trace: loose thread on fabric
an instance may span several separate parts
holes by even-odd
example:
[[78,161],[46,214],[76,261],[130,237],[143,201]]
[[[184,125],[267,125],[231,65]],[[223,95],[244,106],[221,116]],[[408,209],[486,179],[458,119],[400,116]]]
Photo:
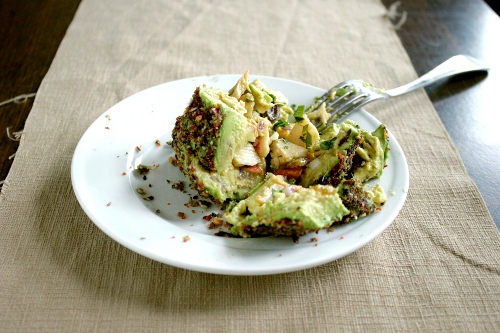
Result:
[[407,12],[403,10],[402,12],[398,12],[398,9],[401,4],[401,2],[400,1],[396,1],[390,5],[386,14],[387,17],[392,21],[394,21],[400,18],[398,22],[394,24],[394,26],[395,30],[399,30],[406,22],[407,18]]
[[24,133],[24,131],[23,130],[16,132],[11,133],[10,128],[11,130],[11,126],[10,126],[6,128],[7,136],[10,140],[15,141],[20,141],[21,137]]
[[[29,98],[33,97],[37,94],[36,93],[32,93],[30,94],[26,94],[20,95],[6,101],[0,103],[0,107],[7,104],[12,103],[20,104],[26,102]],[[11,126],[10,126],[6,128],[7,136],[10,140],[15,141],[20,141],[22,134],[24,134],[24,131],[19,131],[11,133]],[[0,190],[4,185],[8,185],[7,184],[6,180],[0,180]],[[9,160],[13,159],[16,155],[16,152],[8,157]]]
[[[7,134],[7,136],[10,140],[15,141],[20,141],[21,139],[21,137],[24,133],[24,131],[20,131],[12,133],[10,131],[11,127],[10,126],[6,128]],[[14,153],[8,157],[9,160],[13,159],[15,157],[16,153]]]
[[36,93],[32,93],[28,94],[23,94],[10,99],[2,102],[0,102],[0,106],[6,105],[12,103],[20,104],[26,102],[28,99],[29,98],[36,96]]
[[[22,104],[20,103],[25,103],[28,99],[36,96],[36,93],[32,93],[28,94],[23,94],[2,102],[0,102],[0,107],[11,103]],[[10,129],[11,129],[10,125],[6,130],[7,132],[7,136],[10,140],[15,141],[20,141],[21,137],[24,132],[22,131],[15,132],[11,133]],[[8,157],[9,161],[15,157],[16,153],[14,153]],[[0,181],[0,187],[4,184],[4,180]]]

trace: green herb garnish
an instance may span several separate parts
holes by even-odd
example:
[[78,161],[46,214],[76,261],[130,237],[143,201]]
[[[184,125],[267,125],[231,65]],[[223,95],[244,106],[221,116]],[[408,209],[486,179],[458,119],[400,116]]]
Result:
[[298,106],[294,113],[294,117],[297,122],[299,122],[303,120],[304,118],[304,105],[299,105],[301,106]]
[[312,137],[309,131],[308,130],[308,126],[310,125],[306,124],[308,125],[303,126],[302,131],[302,135],[300,136],[300,140],[304,142],[306,144],[306,148],[309,148],[312,144]]
[[335,142],[337,138],[335,136],[334,138],[320,142],[320,148],[324,150],[328,150],[334,147]]
[[290,124],[286,121],[281,119],[277,121],[273,126],[273,130],[275,131],[278,129],[276,128],[288,126]]

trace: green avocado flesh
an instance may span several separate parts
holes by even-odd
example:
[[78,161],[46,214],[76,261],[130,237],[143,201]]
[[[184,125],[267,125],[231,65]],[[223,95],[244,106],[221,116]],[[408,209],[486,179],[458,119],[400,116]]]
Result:
[[172,136],[173,145],[181,171],[187,175],[196,190],[203,196],[221,204],[228,199],[238,200],[244,198],[247,193],[264,179],[264,173],[250,173],[233,166],[232,162],[234,153],[244,145],[255,141],[256,135],[251,125],[237,101],[230,97],[223,91],[202,86],[194,92],[192,103],[186,108],[183,116],[177,118],[176,124]]
[[324,126],[325,110],[311,108],[297,120],[293,119],[294,111],[282,93],[268,89],[259,79],[249,83],[247,72],[229,92],[204,86],[197,87],[183,115],[178,117],[172,135],[172,143],[179,168],[190,180],[193,188],[225,210],[224,219],[229,225],[231,234],[238,237],[284,236],[297,240],[300,236],[368,215],[380,210],[387,198],[380,184],[365,185],[367,181],[381,177],[386,164],[389,148],[387,130],[382,124],[373,133],[363,129],[351,119],[341,123]]
[[290,237],[295,239],[306,233],[328,227],[334,222],[340,221],[350,212],[343,204],[335,188],[330,186],[316,185],[309,188],[288,184],[282,176],[269,174],[267,180],[247,199],[239,202],[226,217],[227,221],[233,225],[231,233],[244,237],[269,235]]

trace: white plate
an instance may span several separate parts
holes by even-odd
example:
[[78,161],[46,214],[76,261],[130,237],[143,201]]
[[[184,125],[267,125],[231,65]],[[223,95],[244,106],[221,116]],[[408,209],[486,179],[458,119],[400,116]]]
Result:
[[[195,195],[188,187],[188,181],[180,171],[168,162],[169,157],[174,156],[173,149],[164,143],[171,139],[171,132],[177,116],[181,115],[188,104],[195,88],[202,84],[229,90],[241,75],[220,75],[216,76],[189,78],[159,85],[145,90],[125,99],[108,110],[91,125],[82,137],[73,156],[71,174],[73,187],[79,202],[86,213],[99,228],[122,245],[144,256],[169,265],[202,272],[235,275],[258,275],[282,273],[304,269],[324,264],[345,256],[367,244],[384,231],[397,216],[404,203],[409,183],[408,167],[401,147],[390,133],[390,155],[382,177],[378,180],[388,195],[388,201],[382,211],[344,226],[335,228],[333,232],[322,231],[317,234],[303,236],[297,244],[288,239],[270,237],[266,238],[244,239],[219,237],[214,235],[217,230],[208,230],[208,223],[201,218],[209,213],[199,207],[190,209],[184,205],[189,202],[188,193]],[[252,76],[260,79],[271,89],[282,91],[292,105],[310,104],[315,96],[323,95],[324,90],[300,83],[271,77]],[[364,128],[373,130],[381,123],[362,109],[349,116]],[[140,163],[148,165],[159,164],[158,168],[149,172],[146,180],[133,169]],[[137,186],[143,188],[155,200],[145,201],[136,191]],[[184,180],[188,194],[173,188],[172,184]],[[181,219],[177,212],[185,212],[187,219]],[[316,236],[316,243],[310,240]],[[155,144],[158,139],[162,146]]]

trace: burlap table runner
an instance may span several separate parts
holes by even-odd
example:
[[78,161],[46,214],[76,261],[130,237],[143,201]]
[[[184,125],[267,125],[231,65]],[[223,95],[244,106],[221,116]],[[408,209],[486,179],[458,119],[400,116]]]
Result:
[[148,87],[176,79],[201,75],[250,72],[305,82],[325,89],[346,78],[361,78],[390,89],[417,77],[379,1],[288,1],[246,2],[226,1],[157,1],[83,0],[50,69],[41,86],[10,173],[0,196],[0,331],[101,331],[302,332],[411,331],[480,332],[500,330],[500,236],[473,182],[468,177],[460,159],[423,89],[401,98],[368,106],[368,110],[389,127],[404,149],[410,169],[411,184],[406,204],[394,223],[378,239],[347,257],[316,268],[282,275],[247,277],[221,276],[188,271],[156,262],[131,252],[105,235],[87,218],[74,197],[70,179],[70,162],[77,142],[94,119],[123,98]]

